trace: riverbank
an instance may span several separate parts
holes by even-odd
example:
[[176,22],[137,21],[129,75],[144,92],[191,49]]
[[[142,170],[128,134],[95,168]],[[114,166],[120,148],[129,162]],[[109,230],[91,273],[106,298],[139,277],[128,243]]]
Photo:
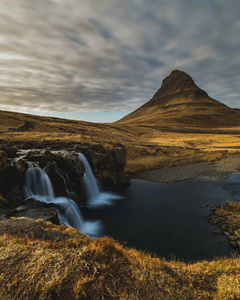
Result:
[[2,267],[0,271],[0,299],[7,299],[121,299],[210,299],[239,299],[240,295],[239,285],[240,275],[240,261],[239,257],[218,259],[210,262],[205,261],[192,264],[187,264],[176,261],[168,261],[148,255],[136,250],[124,247],[117,242],[109,238],[91,239],[85,236],[76,230],[65,226],[55,226],[49,222],[20,219],[13,219],[0,222],[0,263]]
[[146,171],[137,173],[132,175],[132,178],[136,179],[140,179],[157,182],[167,183],[186,180],[202,177],[209,177],[213,180],[217,181],[227,177],[229,175],[240,170],[240,154],[235,154],[223,158],[219,160],[211,162],[201,162],[197,163],[174,166],[169,167],[169,166],[162,167],[161,169]]
[[231,202],[227,201],[225,205],[221,205],[216,207],[212,207],[211,210],[211,214],[208,219],[210,223],[211,223],[218,226],[220,230],[215,230],[214,234],[218,234],[225,235],[228,239],[232,247],[237,248],[240,253],[240,218],[239,220],[240,212],[240,203]]

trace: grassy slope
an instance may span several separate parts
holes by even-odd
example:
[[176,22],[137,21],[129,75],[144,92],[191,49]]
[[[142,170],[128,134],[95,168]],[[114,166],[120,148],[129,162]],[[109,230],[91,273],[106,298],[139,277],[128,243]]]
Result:
[[90,239],[74,229],[63,226],[57,226],[40,220],[36,222],[32,220],[17,219],[1,222],[0,237],[0,299],[7,299],[175,299],[240,299],[240,293],[239,281],[240,277],[240,258],[222,259],[210,262],[205,261],[194,264],[186,264],[175,261],[168,261],[148,255],[133,249],[123,248],[120,244],[109,238],[103,238],[96,240]]
[[[49,223],[20,220],[15,220],[5,226],[1,222],[0,231],[0,299],[7,299],[77,299],[239,299],[240,258],[226,259],[221,259],[211,262],[200,262],[196,264],[189,265],[174,261],[167,262],[158,258],[155,258],[132,249],[126,249],[116,242],[110,239],[104,238],[97,240],[91,240],[75,230],[61,226],[57,227]],[[0,112],[1,123],[0,127],[2,143],[31,141],[36,142],[47,142],[53,145],[64,143],[100,143],[106,146],[111,146],[111,142],[121,142],[128,149],[127,170],[133,172],[156,168],[166,165],[179,164],[204,160],[215,160],[225,154],[238,152],[240,128],[222,129],[201,129],[195,130],[175,128],[168,131],[163,127],[133,126],[127,126],[115,124],[99,124],[51,118],[47,118],[8,112]]]
[[87,144],[100,143],[105,146],[111,147],[112,143],[117,143],[121,142],[127,149],[127,158],[126,171],[135,172],[159,168],[165,165],[175,165],[203,161],[208,161],[215,160],[222,157],[224,153],[235,153],[239,152],[240,132],[240,128],[205,129],[201,128],[196,129],[179,127],[168,129],[158,126],[133,126],[118,124],[101,124],[37,116],[8,112],[0,111],[0,134],[1,132],[0,142],[4,143],[8,142],[14,143],[28,141],[49,143],[55,146],[65,143],[76,143]]
[[172,95],[168,95],[169,100],[167,104],[158,103],[155,105],[151,105],[151,103],[147,103],[117,122],[118,124],[135,125],[157,126],[161,123],[161,126],[177,128],[179,127],[200,128],[208,128],[231,127],[240,125],[240,110],[227,107],[220,103],[218,105],[214,105],[214,100],[206,96],[197,101],[194,94],[180,95],[177,93]]
[[220,102],[211,98],[207,93],[199,88],[188,74],[178,70],[174,70],[171,74],[164,79],[161,87],[150,100],[137,109],[121,119],[116,123],[130,125],[135,125],[158,126],[160,124],[169,128],[173,127],[177,128],[179,127],[212,128],[227,127],[240,126],[240,110],[231,108]]

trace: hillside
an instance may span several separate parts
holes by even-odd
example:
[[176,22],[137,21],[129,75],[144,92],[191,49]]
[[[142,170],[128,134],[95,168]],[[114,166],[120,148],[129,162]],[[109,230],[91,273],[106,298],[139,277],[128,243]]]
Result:
[[203,90],[198,87],[190,76],[184,72],[176,70],[164,79],[161,87],[149,101],[136,110],[126,116],[117,122],[119,124],[154,126],[180,127],[194,127],[203,128],[216,127],[214,128],[240,126],[240,110],[231,108],[213,99]]
[[239,299],[240,295],[239,285],[240,275],[239,269],[240,263],[239,258],[223,259],[218,259],[211,262],[204,261],[193,264],[187,264],[175,261],[168,261],[148,255],[133,249],[125,248],[117,242],[109,238],[91,239],[74,229],[63,226],[58,226],[39,220],[13,219],[0,222],[0,299],[7,299],[135,299],[170,299],[175,300],[194,299]]
[[110,124],[96,123],[50,117],[46,117],[22,113],[7,111],[0,111],[0,142],[4,143],[8,142],[21,143],[25,141],[37,143],[42,143],[42,142],[54,144],[55,146],[59,145],[64,146],[64,143],[75,143],[88,144],[99,143],[110,146],[109,141],[112,143],[119,142],[125,138],[130,141],[133,136],[132,132],[124,130],[115,125]]
[[179,126],[151,126],[147,125],[135,126],[131,122],[106,124],[108,123],[94,123],[33,115],[6,111],[0,111],[0,150],[5,150],[11,147],[23,149],[40,148],[44,148],[49,147],[54,149],[63,148],[72,148],[78,145],[84,146],[85,145],[101,144],[104,148],[110,148],[121,143],[127,150],[127,157],[125,171],[129,171],[133,173],[146,170],[157,169],[162,167],[204,161],[213,161],[222,157],[228,154],[239,153],[239,139],[240,127],[216,128],[204,128],[198,127],[186,128]]
[[175,70],[168,77],[164,79],[161,87],[150,101],[115,123],[95,123],[49,117],[45,117],[8,111],[0,111],[0,149],[4,150],[7,143],[23,149],[48,147],[59,148],[73,147],[77,144],[85,145],[100,144],[106,149],[120,143],[127,149],[126,171],[133,173],[169,166],[204,161],[213,161],[226,155],[239,152],[240,114],[240,110],[231,108],[209,97],[207,93],[198,87],[190,76],[184,72]]

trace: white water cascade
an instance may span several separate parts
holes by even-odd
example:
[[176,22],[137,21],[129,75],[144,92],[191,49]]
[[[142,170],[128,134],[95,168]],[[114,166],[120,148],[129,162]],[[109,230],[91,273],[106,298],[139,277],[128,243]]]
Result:
[[92,222],[85,222],[77,205],[73,200],[63,197],[55,197],[52,185],[48,176],[45,171],[38,167],[32,167],[27,169],[25,180],[25,184],[24,188],[26,196],[26,200],[32,198],[38,201],[49,203],[55,203],[58,213],[59,220],[61,225],[66,225],[70,227],[73,227],[84,233],[88,235],[95,236],[97,235],[100,227],[100,221]]
[[83,179],[84,184],[88,201],[88,205],[91,206],[97,206],[108,205],[112,204],[112,200],[122,198],[111,193],[101,192],[99,188],[98,184],[91,168],[91,167],[86,158],[82,153],[79,153],[79,158],[83,163],[85,167],[85,171]]
[[86,158],[82,153],[79,153],[79,159],[83,162],[85,169],[83,180],[86,190],[87,197],[89,198],[89,202],[93,204],[97,198],[98,199],[100,196],[100,188],[99,190],[98,184],[94,175],[92,171],[91,167]]

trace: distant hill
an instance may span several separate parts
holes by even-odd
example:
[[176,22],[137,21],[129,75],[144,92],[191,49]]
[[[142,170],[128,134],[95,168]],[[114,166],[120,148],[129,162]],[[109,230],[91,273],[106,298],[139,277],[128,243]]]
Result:
[[231,127],[240,126],[240,110],[231,108],[220,102],[213,99],[203,90],[198,87],[190,76],[186,73],[175,69],[171,74],[164,79],[161,87],[149,101],[136,110],[126,116],[117,122],[119,124],[153,126],[162,126],[173,127],[177,126],[206,128],[211,127]]

